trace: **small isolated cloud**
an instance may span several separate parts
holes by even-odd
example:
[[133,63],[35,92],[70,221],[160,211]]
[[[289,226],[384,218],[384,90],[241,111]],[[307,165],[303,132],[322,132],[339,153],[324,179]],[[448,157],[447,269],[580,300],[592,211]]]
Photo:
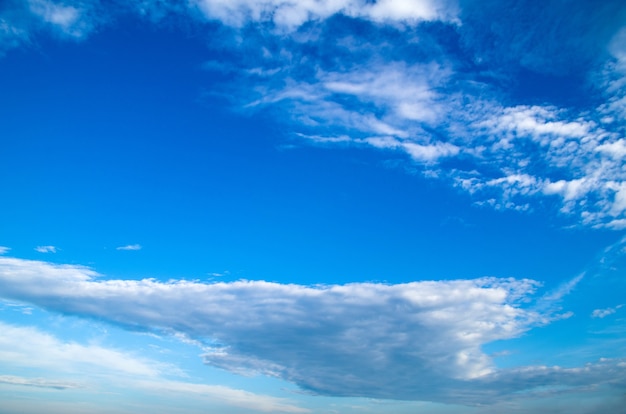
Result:
[[132,245],[128,245],[117,247],[116,250],[129,251],[135,251],[143,249],[141,248],[143,247],[139,244],[130,244]]
[[10,249],[11,250],[9,247],[1,246],[0,246],[0,255],[3,254],[7,253]]
[[603,318],[612,314],[616,313],[616,311],[624,306],[625,305],[621,304],[611,308],[600,309],[596,309],[592,312],[591,317],[596,318]]
[[50,245],[45,245],[47,246],[38,246],[33,249],[36,251],[42,253],[57,253],[58,248],[54,246]]
[[44,23],[63,35],[75,38],[82,38],[92,31],[94,22],[80,3],[73,5],[58,3],[47,0],[28,0],[30,12],[37,17]]

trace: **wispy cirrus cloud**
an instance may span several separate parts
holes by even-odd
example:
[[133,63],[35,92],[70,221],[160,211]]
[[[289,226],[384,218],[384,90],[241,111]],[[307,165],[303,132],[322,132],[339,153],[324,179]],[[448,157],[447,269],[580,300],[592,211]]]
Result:
[[12,250],[8,247],[4,246],[0,246],[0,254],[5,254],[9,251]]
[[43,246],[38,246],[34,248],[34,250],[40,253],[57,253],[58,249],[56,246],[48,245],[41,245]]
[[[104,320],[130,328],[182,334],[202,345],[204,363],[238,373],[257,373],[279,377],[321,394],[423,400],[469,404],[492,402],[507,394],[528,389],[533,380],[547,375],[555,380],[572,373],[564,369],[532,367],[518,371],[498,370],[481,348],[485,343],[517,337],[535,326],[543,325],[562,317],[552,309],[539,310],[528,304],[537,286],[536,281],[488,278],[472,280],[432,281],[392,285],[361,283],[338,286],[307,286],[247,281],[216,283],[105,280],[88,268],[9,258],[0,259],[0,284],[4,296],[56,311]],[[587,371],[583,370],[571,386],[585,382]],[[621,378],[621,368],[616,368],[617,379]],[[506,388],[498,386],[505,377]],[[463,390],[473,390],[473,397]],[[615,379],[611,373],[606,380]]]
[[128,245],[116,247],[116,250],[129,251],[137,251],[142,249],[142,246],[139,244],[131,244],[129,245]]
[[53,380],[42,378],[26,378],[17,376],[5,375],[0,375],[0,383],[14,385],[27,386],[31,387],[44,388],[48,388],[60,390],[77,388],[80,386],[77,384],[72,382]]

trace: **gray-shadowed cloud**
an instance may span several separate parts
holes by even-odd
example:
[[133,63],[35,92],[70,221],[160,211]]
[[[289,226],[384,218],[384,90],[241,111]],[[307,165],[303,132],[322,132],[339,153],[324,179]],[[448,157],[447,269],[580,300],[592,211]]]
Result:
[[529,302],[538,284],[530,280],[486,278],[473,280],[429,281],[395,285],[360,283],[345,285],[311,286],[248,281],[208,284],[184,281],[164,283],[153,280],[106,280],[89,268],[2,257],[0,261],[0,290],[4,297],[31,303],[50,310],[107,321],[133,329],[182,334],[203,346],[205,363],[241,374],[256,373],[283,378],[315,392],[327,395],[426,400],[468,404],[489,403],[516,392],[533,389],[539,383],[559,383],[573,387],[595,384],[601,377],[604,382],[623,381],[623,362],[606,362],[583,369],[532,367],[514,370],[498,370],[481,348],[485,343],[517,337],[533,327],[547,324],[562,317],[543,305],[540,313]]

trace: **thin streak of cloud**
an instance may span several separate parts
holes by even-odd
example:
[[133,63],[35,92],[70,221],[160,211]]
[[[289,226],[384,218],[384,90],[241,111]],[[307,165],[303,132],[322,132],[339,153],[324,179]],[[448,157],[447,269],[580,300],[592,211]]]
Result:
[[50,245],[45,245],[43,246],[38,246],[34,248],[34,250],[40,253],[57,253],[58,249],[57,247]]
[[0,246],[0,255],[5,254],[9,251],[11,250],[11,248],[4,246]]
[[47,388],[61,390],[78,388],[82,387],[79,384],[72,382],[53,380],[42,378],[27,378],[15,376],[7,375],[0,375],[0,383],[14,385],[27,386],[32,387],[43,388]]
[[132,245],[128,245],[117,247],[116,250],[127,251],[137,251],[142,249],[142,246],[139,244],[130,244]]

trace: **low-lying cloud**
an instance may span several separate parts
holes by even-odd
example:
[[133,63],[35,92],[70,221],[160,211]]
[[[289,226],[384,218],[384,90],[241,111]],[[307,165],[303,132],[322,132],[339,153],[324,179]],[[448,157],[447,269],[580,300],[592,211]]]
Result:
[[[328,395],[475,403],[488,401],[505,392],[519,391],[527,386],[526,382],[516,382],[516,378],[570,375],[556,368],[535,368],[519,371],[499,371],[481,348],[485,343],[517,337],[535,326],[547,324],[560,317],[549,310],[535,311],[528,303],[539,283],[529,280],[486,278],[472,280],[426,281],[392,285],[376,283],[309,286],[253,281],[222,283],[203,283],[188,281],[160,282],[152,279],[136,280],[106,280],[89,268],[10,258],[0,258],[0,291],[3,297],[35,304],[49,310],[103,320],[133,329],[182,334],[202,344],[206,364],[243,374],[262,374],[282,378],[318,393]],[[483,389],[472,397],[459,390]]]

